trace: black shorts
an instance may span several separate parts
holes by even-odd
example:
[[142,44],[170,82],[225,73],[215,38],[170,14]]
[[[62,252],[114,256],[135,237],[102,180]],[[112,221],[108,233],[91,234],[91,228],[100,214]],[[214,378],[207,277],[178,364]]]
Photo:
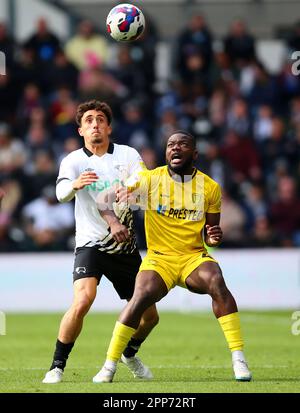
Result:
[[103,274],[110,280],[121,299],[130,299],[133,294],[136,276],[138,272],[141,262],[141,258],[138,252],[131,254],[109,254],[98,250],[97,247],[78,247],[75,252],[75,257],[73,275],[73,280],[75,281],[82,278],[91,277],[96,277],[99,283]]

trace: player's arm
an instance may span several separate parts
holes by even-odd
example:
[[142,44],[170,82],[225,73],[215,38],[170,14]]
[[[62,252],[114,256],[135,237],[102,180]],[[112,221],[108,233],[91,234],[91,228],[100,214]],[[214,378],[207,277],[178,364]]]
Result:
[[78,175],[78,167],[75,159],[67,155],[62,161],[60,165],[59,172],[56,184],[56,191],[57,199],[61,202],[67,202],[73,199],[76,194],[76,192],[84,188],[85,186],[97,181],[99,176],[93,171],[85,171]]
[[[119,203],[123,203],[124,205],[128,206],[130,202],[128,198],[130,197],[130,193],[124,185],[124,181],[127,180],[126,176],[120,176],[122,185],[118,185],[113,191],[113,193],[107,191],[106,198],[106,203],[108,207],[103,210],[100,209],[100,213],[102,217],[107,223],[110,228],[111,233],[114,239],[118,242],[123,242],[127,240],[130,236],[129,232],[126,226],[120,223],[113,210],[112,203],[115,201]],[[130,152],[128,155],[128,172],[130,177],[137,176],[139,172],[143,170],[143,162],[140,156],[136,150],[130,147]]]
[[73,180],[69,177],[63,177],[57,179],[56,187],[56,191],[57,199],[61,202],[67,202],[73,199],[77,191],[83,189],[85,186],[97,181],[98,177],[95,172],[86,171],[82,173],[76,178]]
[[123,180],[122,184],[116,188],[116,198],[117,202],[127,204],[127,206],[137,204],[140,197],[141,191],[145,190],[144,185],[145,178],[148,171],[140,155],[134,148],[130,148],[128,154],[129,160],[128,177]]
[[204,229],[204,234],[205,238],[204,239],[207,246],[213,247],[217,247],[222,242],[223,234],[222,230],[220,226],[221,202],[221,187],[217,184],[215,182],[211,189],[209,199],[209,204],[208,209],[206,213],[206,223]]
[[216,247],[221,244],[223,236],[223,233],[221,228],[219,224],[220,222],[220,213],[206,213],[206,223],[204,229],[205,241],[206,245],[212,247]]
[[124,242],[130,238],[130,235],[128,230],[126,226],[121,223],[115,214],[113,210],[114,209],[105,209],[107,210],[103,210],[99,211],[99,212],[101,216],[106,222],[109,227],[111,234],[115,241],[120,242]]

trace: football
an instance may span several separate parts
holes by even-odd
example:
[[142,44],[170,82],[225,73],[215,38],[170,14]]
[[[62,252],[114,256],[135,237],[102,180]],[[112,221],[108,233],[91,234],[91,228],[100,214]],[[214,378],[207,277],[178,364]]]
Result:
[[106,21],[107,31],[113,39],[120,42],[133,41],[139,38],[142,34],[145,28],[145,19],[143,14],[141,10],[137,7],[131,4],[119,4],[110,10]]

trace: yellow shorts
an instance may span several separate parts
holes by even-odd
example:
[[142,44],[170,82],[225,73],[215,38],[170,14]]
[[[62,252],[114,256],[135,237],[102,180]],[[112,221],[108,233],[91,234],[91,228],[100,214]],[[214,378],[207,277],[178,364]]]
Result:
[[205,262],[209,261],[218,263],[217,261],[210,256],[205,251],[184,255],[168,255],[158,254],[152,251],[148,251],[141,264],[139,271],[150,270],[156,271],[164,281],[169,291],[177,285],[186,288],[185,280],[198,266]]

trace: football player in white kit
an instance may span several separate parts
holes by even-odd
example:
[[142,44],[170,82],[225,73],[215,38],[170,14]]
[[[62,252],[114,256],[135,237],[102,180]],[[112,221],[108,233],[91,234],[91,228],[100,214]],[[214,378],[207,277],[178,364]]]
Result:
[[[142,159],[136,150],[128,146],[112,143],[109,138],[112,131],[112,111],[106,103],[94,100],[78,105],[76,120],[79,126],[78,131],[84,142],[84,146],[66,156],[61,162],[56,189],[57,198],[61,202],[69,202],[75,197],[76,245],[73,275],[74,283],[74,298],[71,306],[62,319],[60,326],[51,368],[46,374],[43,383],[57,383],[61,381],[68,357],[77,338],[81,332],[84,317],[89,310],[96,296],[97,287],[103,274],[111,281],[120,298],[129,300],[133,294],[135,281],[141,261],[133,228],[132,211],[128,208],[118,208],[117,203],[110,203],[114,208],[103,209],[105,195],[114,192],[114,187],[119,185],[130,176],[140,171],[143,167]],[[152,379],[152,372],[135,355],[141,344],[158,322],[158,314],[155,306],[150,306],[143,315],[139,328],[122,355],[121,361],[130,368],[135,378]]]

